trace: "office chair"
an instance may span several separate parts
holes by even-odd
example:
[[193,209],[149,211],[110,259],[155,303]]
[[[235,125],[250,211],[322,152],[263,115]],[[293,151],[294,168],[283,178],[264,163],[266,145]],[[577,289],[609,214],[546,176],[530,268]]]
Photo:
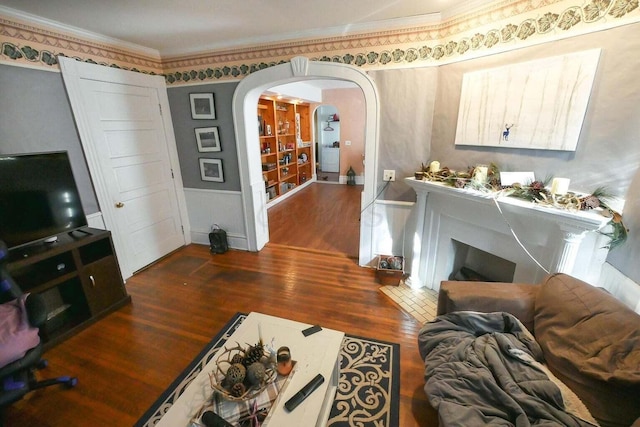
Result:
[[[40,342],[34,347],[26,351],[23,357],[0,367],[0,426],[2,426],[4,409],[9,405],[19,400],[30,391],[57,384],[61,384],[69,388],[74,387],[77,383],[77,378],[66,376],[38,381],[35,375],[35,371],[47,367],[47,360],[41,359],[42,351],[42,343]],[[15,300],[23,295],[22,291],[9,274],[6,267],[9,254],[6,244],[0,239],[0,305]],[[46,305],[41,295],[31,294],[26,297],[24,304],[30,326],[39,327],[46,321],[47,315]]]

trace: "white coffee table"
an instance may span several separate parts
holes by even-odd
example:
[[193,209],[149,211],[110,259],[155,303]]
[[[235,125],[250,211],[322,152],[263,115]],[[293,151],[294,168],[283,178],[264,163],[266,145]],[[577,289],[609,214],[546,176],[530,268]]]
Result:
[[[237,342],[243,345],[259,342],[259,329],[264,343],[273,347],[288,346],[291,352],[292,359],[296,361],[296,366],[289,379],[286,387],[275,401],[263,426],[283,427],[318,426],[326,425],[336,393],[339,377],[339,356],[344,333],[324,328],[321,331],[306,337],[301,332],[311,325],[258,313],[251,312],[227,341],[226,347],[233,346]],[[209,373],[213,372],[218,355],[225,350],[221,348],[205,367],[190,384],[156,425],[163,427],[190,426],[190,421],[212,394],[209,377]],[[285,402],[318,374],[323,374],[325,382],[290,413],[284,407]]]

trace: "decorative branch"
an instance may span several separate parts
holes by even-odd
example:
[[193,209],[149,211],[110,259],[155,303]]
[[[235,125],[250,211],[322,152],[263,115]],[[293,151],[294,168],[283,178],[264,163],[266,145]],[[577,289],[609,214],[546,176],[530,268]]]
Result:
[[[602,215],[612,218],[610,224],[613,230],[609,232],[599,231],[611,240],[605,247],[611,249],[622,245],[628,237],[628,231],[622,220],[622,215],[610,207],[609,201],[613,198],[604,187],[598,187],[590,194],[580,194],[569,192],[563,195],[552,194],[547,188],[553,177],[548,177],[543,181],[537,180],[527,184],[514,184],[510,186],[502,186],[500,180],[500,172],[498,166],[493,163],[488,167],[486,183],[473,179],[477,166],[468,168],[464,171],[454,171],[447,167],[439,168],[439,162],[432,162],[427,165],[421,164],[422,175],[424,180],[442,183],[457,188],[466,188],[484,192],[499,192],[504,196],[520,198],[539,204],[565,210],[580,211],[595,209],[600,209]],[[437,170],[430,166],[434,164],[438,165]]]

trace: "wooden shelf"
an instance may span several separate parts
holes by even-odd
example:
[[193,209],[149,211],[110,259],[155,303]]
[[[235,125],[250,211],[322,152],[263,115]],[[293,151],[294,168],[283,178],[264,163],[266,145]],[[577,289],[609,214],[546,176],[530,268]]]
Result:
[[[314,151],[310,142],[312,133],[310,115],[310,105],[302,103],[298,104],[272,100],[262,96],[258,102],[258,113],[261,133],[259,142],[263,164],[270,163],[276,163],[276,168],[268,170],[263,170],[263,174],[268,200],[272,200],[294,189],[299,185],[305,182],[313,176],[312,168]],[[302,164],[298,161],[303,152],[308,160]],[[290,161],[285,164],[279,162],[285,157]],[[300,141],[307,141],[300,146]],[[289,171],[284,175],[283,170]],[[263,153],[268,149],[270,153]],[[266,135],[269,131],[271,135]]]

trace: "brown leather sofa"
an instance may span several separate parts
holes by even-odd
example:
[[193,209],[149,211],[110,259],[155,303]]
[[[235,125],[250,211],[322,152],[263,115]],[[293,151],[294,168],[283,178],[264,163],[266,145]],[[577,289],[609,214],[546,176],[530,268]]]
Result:
[[527,284],[446,281],[441,284],[438,303],[438,315],[463,310],[486,312],[504,311],[513,314],[532,332],[543,351],[545,360],[550,370],[580,398],[601,426],[640,426],[640,316],[604,290],[593,286],[565,274],[555,274],[547,277],[542,284],[531,285]]

